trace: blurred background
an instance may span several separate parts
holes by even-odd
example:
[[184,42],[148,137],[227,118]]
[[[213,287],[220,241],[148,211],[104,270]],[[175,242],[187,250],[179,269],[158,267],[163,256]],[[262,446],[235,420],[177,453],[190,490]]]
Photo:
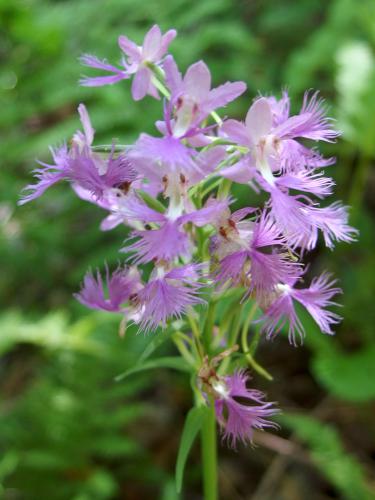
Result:
[[[98,89],[80,88],[76,82],[85,72],[76,59],[85,52],[116,62],[119,58],[117,35],[124,34],[140,43],[151,24],[158,23],[164,31],[174,26],[180,34],[170,48],[182,70],[201,57],[209,64],[215,85],[228,80],[245,80],[249,91],[228,109],[228,114],[241,118],[258,92],[278,94],[287,87],[298,111],[304,89],[319,89],[344,135],[337,144],[325,148],[324,154],[337,156],[337,166],[330,170],[337,183],[337,197],[352,206],[351,223],[360,229],[360,242],[349,246],[341,243],[333,253],[321,246],[309,256],[311,275],[327,268],[336,274],[345,292],[341,299],[343,320],[334,338],[324,337],[305,316],[307,335],[304,347],[292,348],[284,337],[260,346],[259,358],[276,379],[272,385],[255,376],[253,381],[284,409],[279,432],[255,436],[256,448],[241,447],[235,452],[220,448],[220,481],[223,500],[323,500],[334,499],[365,500],[375,498],[375,261],[374,176],[375,140],[375,2],[371,0],[247,0],[151,0],[144,2],[133,0],[0,0],[0,187],[0,303],[0,498],[15,500],[200,499],[200,449],[196,445],[189,460],[183,497],[176,495],[172,475],[184,416],[191,405],[189,381],[178,373],[161,370],[136,375],[116,384],[113,377],[134,365],[147,339],[129,330],[122,340],[118,334],[119,318],[88,312],[72,298],[87,268],[117,263],[124,233],[121,227],[107,234],[97,228],[104,215],[101,210],[78,199],[66,185],[56,186],[31,205],[15,207],[21,188],[30,181],[36,158],[49,161],[48,145],[58,145],[78,128],[77,105],[85,101],[97,132],[97,143],[109,143],[114,136],[122,143],[132,142],[142,130],[153,133],[153,123],[160,115],[160,105],[148,98],[136,104],[130,98],[128,82]],[[238,201],[249,204],[249,191],[238,190]]]

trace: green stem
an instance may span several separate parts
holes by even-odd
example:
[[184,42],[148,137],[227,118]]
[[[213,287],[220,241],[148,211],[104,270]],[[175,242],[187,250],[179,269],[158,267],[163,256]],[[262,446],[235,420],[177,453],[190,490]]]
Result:
[[213,402],[211,399],[209,406],[203,417],[203,423],[201,433],[202,456],[203,474],[203,482],[204,500],[217,500],[218,496],[218,485],[217,462],[217,446],[216,423],[215,411]]
[[228,197],[232,183],[233,182],[228,179],[222,179],[222,181],[218,190],[217,194],[217,198],[220,199],[224,199]]
[[152,82],[159,91],[168,99],[170,98],[170,94],[168,90],[165,86],[159,79],[154,76],[152,78]]
[[201,197],[203,198],[212,191],[212,190],[221,185],[222,180],[223,179],[219,178],[212,183],[204,190],[202,192]]
[[250,348],[248,345],[248,332],[250,324],[255,314],[257,307],[256,301],[254,303],[251,310],[243,325],[242,331],[241,338],[242,349],[246,359],[249,364],[255,371],[268,380],[272,382],[273,378],[272,375],[265,369],[254,359],[253,354],[255,351],[258,340],[254,340],[256,337],[253,340]]
[[214,111],[213,111],[210,113],[212,117],[216,122],[218,125],[222,125],[223,122],[222,121],[219,115]]
[[247,361],[252,367],[255,371],[265,378],[270,381],[274,380],[273,379],[272,375],[257,362],[249,352],[245,352],[245,357]]
[[187,318],[191,328],[194,340],[195,340],[196,345],[198,354],[202,361],[204,354],[200,340],[200,334],[199,327],[192,313],[189,314],[187,314]]
[[215,313],[216,301],[212,300],[208,303],[208,308],[205,323],[204,325],[202,339],[206,354],[210,352],[212,340],[213,330],[215,319]]
[[260,337],[260,330],[261,329],[257,328],[251,341],[249,347],[249,353],[253,356],[254,356],[259,343]]
[[120,144],[112,145],[114,144],[105,144],[101,145],[96,145],[91,147],[91,149],[95,152],[99,152],[108,153],[112,152],[112,150],[115,152],[121,152],[125,151],[126,148],[130,146],[122,144]]
[[[228,348],[232,347],[236,344],[238,336],[240,331],[241,321],[241,310],[237,310],[234,308],[233,314],[234,318],[228,340]],[[220,366],[217,371],[220,374],[225,374],[229,366],[230,361],[230,357],[226,357],[222,362]]]
[[136,192],[149,207],[159,212],[159,213],[163,213],[166,211],[166,207],[158,200],[149,195],[148,193],[142,190],[136,189]]
[[188,364],[194,366],[196,365],[196,361],[195,359],[190,352],[186,347],[178,332],[176,332],[172,337],[172,339],[182,357],[186,360]]

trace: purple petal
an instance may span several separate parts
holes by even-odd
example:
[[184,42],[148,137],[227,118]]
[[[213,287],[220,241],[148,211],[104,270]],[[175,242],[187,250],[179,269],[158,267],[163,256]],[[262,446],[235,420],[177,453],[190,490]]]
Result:
[[311,315],[323,332],[329,334],[333,334],[331,326],[338,323],[341,319],[339,315],[325,309],[330,306],[337,306],[337,304],[331,300],[333,296],[341,292],[340,288],[334,287],[335,281],[331,279],[329,274],[324,273],[319,277],[314,279],[309,288],[301,289],[294,288],[292,280],[289,285],[281,285],[278,290],[279,295],[267,309],[261,320],[265,321],[263,328],[266,332],[268,337],[274,337],[284,326],[288,325],[288,331],[289,339],[292,344],[296,345],[296,339],[297,333],[301,340],[302,340],[306,334],[302,323],[299,319],[296,313],[293,301],[294,299],[301,303]]
[[219,398],[215,402],[215,410],[218,421],[222,428],[223,434],[223,438],[228,440],[230,446],[234,448],[239,440],[243,442],[252,441],[254,429],[277,428],[277,424],[269,421],[268,418],[278,413],[273,403],[265,401],[265,396],[261,391],[247,389],[246,384],[249,378],[244,371],[237,371],[231,376],[224,377],[224,383],[226,387],[224,390],[225,395]]
[[79,58],[80,61],[83,65],[97,69],[105,70],[106,71],[116,73],[121,73],[123,74],[124,72],[118,68],[110,64],[105,60],[101,60],[99,59],[95,56],[87,54],[85,54]]
[[95,132],[92,126],[89,115],[86,108],[84,104],[80,104],[78,107],[78,110],[80,117],[81,122],[83,127],[87,145],[91,145],[93,141]]
[[159,26],[155,24],[147,33],[145,36],[143,44],[142,57],[145,61],[146,60],[157,62],[158,59],[156,57],[160,51],[161,44],[162,40],[162,35]]
[[122,35],[120,35],[118,39],[118,44],[120,48],[132,61],[133,62],[140,62],[141,58],[141,52],[139,47],[133,41],[129,40],[126,36]]
[[182,224],[190,222],[199,227],[209,224],[213,224],[219,220],[222,216],[223,211],[228,208],[228,200],[222,200],[220,201],[216,200],[209,200],[204,208],[200,209],[194,211],[179,217],[178,221]]
[[151,73],[149,69],[145,67],[141,67],[135,74],[132,84],[131,91],[133,99],[136,101],[143,99],[146,95],[148,91],[151,79]]
[[273,217],[283,234],[288,239],[288,243],[291,247],[302,246],[307,249],[311,249],[315,247],[317,240],[317,231],[313,224],[309,214],[310,209],[309,205],[302,202],[301,196],[292,196],[285,193],[276,187],[270,190],[271,196],[271,213]]
[[108,198],[104,196],[100,198],[96,196],[90,191],[84,188],[76,183],[72,183],[71,186],[79,198],[94,204],[105,210],[111,210],[111,204]]
[[281,295],[278,299],[274,301],[270,307],[266,311],[263,317],[261,318],[264,322],[262,329],[266,332],[268,338],[272,338],[276,335],[288,324],[288,337],[291,344],[297,345],[296,338],[297,334],[302,341],[305,335],[305,331],[301,321],[297,316],[291,296],[285,293]]
[[23,194],[18,202],[18,205],[22,205],[41,196],[50,186],[67,177],[68,163],[69,159],[67,146],[65,145],[57,149],[50,148],[55,163],[51,165],[40,162],[38,162],[42,167],[33,170],[34,176],[38,181],[34,184],[28,184],[23,190]]
[[94,87],[99,86],[116,83],[121,80],[129,78],[129,75],[123,70],[121,70],[114,66],[109,64],[104,60],[102,61],[94,56],[90,55],[85,55],[80,58],[81,63],[85,65],[96,69],[100,69],[114,74],[112,75],[93,77],[85,77],[80,80],[80,84],[84,86]]
[[177,30],[171,29],[166,32],[162,37],[162,39],[159,52],[156,57],[159,61],[160,60],[162,56],[166,53],[171,42],[173,41],[177,34]]
[[278,283],[284,282],[299,275],[300,273],[300,265],[297,263],[289,261],[284,255],[276,253],[266,254],[256,250],[251,251],[251,271],[250,269],[251,281],[247,295],[255,291],[257,296],[261,300],[271,292]]
[[92,309],[103,310],[111,312],[120,312],[122,303],[126,302],[139,285],[136,277],[129,274],[128,270],[119,268],[110,276],[108,268],[106,268],[106,281],[108,292],[108,299],[105,298],[103,283],[100,273],[97,271],[96,279],[92,272],[88,272],[85,276],[82,288],[80,292],[74,296],[78,301],[87,307]]
[[286,174],[277,178],[276,185],[279,187],[284,187],[296,190],[309,192],[320,198],[331,195],[334,184],[333,179],[326,177],[324,177],[322,173],[314,173],[311,171],[301,171],[294,174]]
[[281,99],[277,100],[276,98],[272,96],[267,98],[271,108],[273,117],[273,123],[275,127],[286,121],[288,119],[290,112],[290,99],[288,95],[287,91],[283,91]]
[[209,93],[211,85],[211,75],[209,70],[206,64],[202,61],[198,61],[198,62],[190,66],[187,71],[184,78],[184,82],[185,92],[190,96],[197,102],[200,102],[206,99]]
[[220,136],[229,138],[231,140],[241,145],[248,146],[252,144],[248,129],[241,122],[231,119],[230,120],[226,120],[220,128],[219,131]]
[[163,65],[164,70],[166,75],[166,81],[168,86],[171,91],[172,95],[173,96],[179,93],[181,89],[182,81],[181,73],[179,71],[176,63],[171,55],[168,55],[165,59]]
[[107,168],[105,174],[100,175],[99,171],[94,159],[86,149],[83,153],[76,154],[69,159],[68,165],[67,176],[71,182],[75,182],[98,198],[102,197],[106,189],[109,189],[120,186],[125,182],[132,182],[135,178],[135,173],[127,158],[121,155],[116,158],[111,154],[107,161]]
[[108,231],[113,229],[119,225],[124,223],[124,217],[120,214],[111,214],[107,216],[107,217],[103,219],[100,225],[100,229],[103,231]]
[[235,182],[243,184],[247,184],[254,179],[255,168],[249,166],[249,158],[243,158],[235,164],[229,167],[223,168],[219,170],[220,175]]
[[328,142],[333,142],[341,134],[332,128],[332,119],[326,117],[325,114],[324,102],[322,99],[318,99],[318,94],[317,92],[309,99],[309,93],[305,93],[303,106],[299,115],[291,117],[274,130],[274,134],[281,138],[287,138],[302,137],[318,141],[321,140]]
[[133,219],[147,223],[155,222],[161,224],[165,223],[167,219],[165,215],[161,213],[156,211],[149,207],[136,196],[129,196],[119,201],[117,212],[128,218]]
[[272,112],[269,103],[266,98],[258,98],[253,104],[250,108],[246,116],[245,122],[248,133],[252,139],[255,144],[264,136],[269,134],[271,130],[273,118],[272,117]]
[[285,239],[282,235],[279,227],[275,223],[269,215],[263,213],[255,225],[253,237],[251,245],[253,249],[264,247],[276,245],[285,245]]
[[262,215],[258,222],[255,225],[249,256],[251,260],[251,269],[250,267],[251,283],[249,289],[249,294],[254,290],[261,297],[270,292],[279,282],[287,282],[298,277],[301,271],[301,267],[298,263],[290,261],[287,257],[285,253],[278,253],[274,250],[271,254],[263,253],[260,249],[268,247],[281,246],[285,245],[285,240],[280,233],[280,230],[270,217]]
[[110,85],[118,82],[124,79],[128,79],[128,76],[123,74],[119,74],[115,75],[106,76],[90,77],[84,77],[79,80],[79,84],[82,86],[89,87],[97,87],[106,85]]
[[204,103],[204,109],[209,112],[217,108],[225,106],[230,102],[231,102],[241,95],[247,88],[244,82],[228,82],[210,91],[208,96]]
[[171,261],[177,257],[189,257],[191,253],[191,243],[188,236],[180,227],[178,221],[172,222],[168,221],[163,226],[158,229],[139,231],[134,231],[131,237],[139,237],[140,239],[120,251],[125,252],[135,252],[134,262],[137,264],[150,262],[155,260],[160,261]]
[[329,166],[335,163],[335,159],[331,158],[325,159],[315,150],[307,148],[296,141],[292,139],[283,139],[279,145],[279,152],[280,170],[284,171],[293,172],[303,170],[307,167],[316,168]]
[[214,277],[216,282],[219,286],[219,288],[229,282],[234,286],[238,284],[243,276],[243,270],[245,263],[248,258],[248,254],[247,251],[239,251],[226,256],[221,260],[219,264],[219,268]]
[[348,225],[348,207],[343,206],[340,202],[335,202],[327,207],[322,208],[314,207],[307,207],[307,213],[308,217],[311,221],[311,225],[322,231],[325,243],[327,247],[332,248],[334,247],[334,241],[343,241],[349,243],[355,241],[358,234],[358,230]]
[[201,285],[192,279],[189,283],[189,285],[185,282],[180,282],[176,279],[169,279],[167,274],[163,279],[155,279],[150,281],[138,295],[140,303],[143,306],[142,319],[140,323],[140,328],[146,331],[152,330],[160,326],[165,327],[167,319],[174,317],[179,318],[186,312],[187,308],[199,303],[204,303],[204,300],[198,296],[198,292]]
[[[176,279],[189,282],[193,280],[194,281],[198,280],[200,276],[202,269],[203,265],[201,264],[190,263],[185,265],[174,268],[165,275],[166,278],[171,279]],[[200,287],[200,284],[197,282],[194,286]]]
[[251,207],[245,207],[235,211],[231,214],[230,219],[236,223],[240,222],[243,218],[244,219],[247,215],[252,214],[258,210],[257,208]]
[[339,287],[334,287],[336,280],[332,280],[330,275],[328,273],[324,273],[313,280],[309,288],[301,290],[297,289],[293,291],[293,297],[303,305],[311,315],[316,322],[323,333],[332,334],[334,333],[331,328],[332,325],[339,323],[341,319],[339,315],[330,311],[326,311],[324,308],[331,306],[337,306],[338,304],[330,299],[334,296],[343,292]]
[[199,167],[194,161],[193,158],[196,154],[195,150],[184,145],[180,139],[169,136],[161,138],[156,138],[142,133],[129,155],[132,160],[134,160],[137,168],[139,158],[142,164],[146,159],[153,165],[159,163],[158,169],[160,165],[164,166],[171,172],[182,172],[189,177],[190,172],[200,172]]
[[124,183],[129,183],[133,182],[136,178],[136,173],[133,167],[128,158],[121,154],[114,158],[114,153],[112,152],[107,160],[107,169],[104,175],[101,176],[103,179],[107,187],[120,187]]

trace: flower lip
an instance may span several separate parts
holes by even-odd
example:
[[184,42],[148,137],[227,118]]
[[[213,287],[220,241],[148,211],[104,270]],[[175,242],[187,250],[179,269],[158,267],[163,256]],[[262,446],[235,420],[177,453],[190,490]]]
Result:
[[213,390],[215,394],[218,398],[227,399],[228,399],[229,395],[230,395],[230,391],[228,387],[223,379],[218,379],[220,380],[214,380],[211,384]]

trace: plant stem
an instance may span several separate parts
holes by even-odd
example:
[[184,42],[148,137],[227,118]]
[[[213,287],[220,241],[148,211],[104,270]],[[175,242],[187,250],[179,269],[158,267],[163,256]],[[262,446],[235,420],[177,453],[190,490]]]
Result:
[[203,359],[204,355],[202,347],[200,340],[200,334],[199,327],[193,315],[194,314],[187,314],[187,318],[189,322],[192,331],[193,337],[196,343],[197,350],[201,360]]
[[218,199],[223,199],[227,198],[232,184],[232,181],[229,180],[224,178],[221,183],[219,187],[217,195]]
[[201,433],[202,456],[203,474],[203,482],[204,500],[217,500],[218,496],[218,486],[217,463],[217,446],[216,423],[215,412],[213,400],[210,400],[208,408],[204,415]]
[[245,352],[245,357],[250,366],[258,373],[265,378],[270,381],[274,380],[273,379],[272,375],[257,362],[249,352]]
[[249,346],[249,353],[253,356],[254,356],[259,343],[260,337],[260,331],[259,326],[256,330],[252,339]]
[[211,349],[213,330],[215,319],[215,313],[216,301],[211,300],[208,305],[207,313],[205,323],[203,329],[203,333],[202,337],[203,345],[207,354],[208,354]]
[[[228,348],[233,347],[237,340],[240,331],[241,323],[241,311],[234,308],[234,313],[233,311],[234,318],[228,340]],[[226,357],[222,362],[220,366],[217,371],[220,374],[226,373],[230,362],[230,357]]]
[[256,301],[254,303],[251,310],[243,325],[241,337],[241,342],[243,351],[246,359],[250,366],[258,373],[268,380],[272,381],[273,379],[272,375],[265,369],[254,359],[253,355],[256,349],[257,344],[259,339],[258,340],[257,336],[249,349],[248,342],[248,332],[250,324],[254,317],[257,307]]
[[194,357],[186,347],[178,331],[176,333],[172,335],[172,339],[182,357],[186,360],[189,365],[195,366],[196,362],[195,358]]
[[102,144],[104,145],[99,145],[91,146],[91,147],[94,152],[98,152],[109,153],[113,151],[116,152],[124,152],[128,145],[120,144]]
[[152,78],[152,82],[155,86],[161,93],[165,97],[168,99],[170,98],[170,94],[168,90],[165,86],[158,78],[154,77]]

